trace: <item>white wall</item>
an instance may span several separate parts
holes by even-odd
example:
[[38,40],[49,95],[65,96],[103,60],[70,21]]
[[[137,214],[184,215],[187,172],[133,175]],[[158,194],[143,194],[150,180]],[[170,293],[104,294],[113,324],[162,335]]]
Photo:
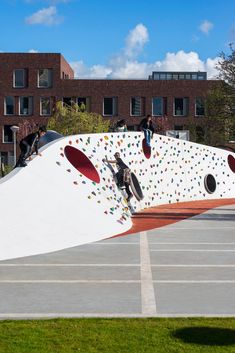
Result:
[[[110,171],[101,160],[106,156],[112,160],[115,152],[120,152],[122,159],[135,173],[141,185],[145,198],[140,202],[133,198],[131,202],[135,211],[156,205],[186,201],[235,197],[235,174],[230,168],[227,161],[228,155],[235,155],[230,152],[163,136],[155,135],[152,141],[151,157],[147,160],[142,149],[143,133],[122,133],[81,135],[66,137],[42,148],[42,157],[38,156],[25,168],[20,169],[18,173],[13,172],[11,177],[6,178],[5,182],[0,183],[0,260],[5,259],[49,252],[98,240],[129,230],[132,224],[129,211],[126,207],[126,203],[114,182]],[[87,178],[71,165],[64,153],[64,148],[69,145],[81,151],[88,157],[95,167],[100,177],[100,183],[96,183]],[[204,179],[207,174],[212,174],[216,180],[216,191],[210,195],[204,188]]]

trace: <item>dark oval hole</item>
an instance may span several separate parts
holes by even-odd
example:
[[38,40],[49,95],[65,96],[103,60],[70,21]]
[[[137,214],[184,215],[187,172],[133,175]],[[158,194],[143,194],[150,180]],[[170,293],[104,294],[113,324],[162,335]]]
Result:
[[142,148],[145,156],[148,160],[151,156],[151,147],[147,146],[146,143],[146,139],[143,139],[142,142]]
[[71,146],[67,145],[64,150],[64,153],[69,162],[75,167],[78,171],[89,179],[97,183],[100,183],[100,177],[96,169],[92,163],[84,153],[76,148],[75,148]]
[[232,155],[228,155],[228,160],[227,158],[228,164],[231,170],[235,173],[235,159]]
[[130,176],[130,186],[132,191],[134,195],[138,201],[142,200],[144,197],[143,193],[138,180],[134,173],[132,172]]
[[209,174],[205,176],[204,183],[206,191],[211,194],[216,190],[216,181],[213,175]]

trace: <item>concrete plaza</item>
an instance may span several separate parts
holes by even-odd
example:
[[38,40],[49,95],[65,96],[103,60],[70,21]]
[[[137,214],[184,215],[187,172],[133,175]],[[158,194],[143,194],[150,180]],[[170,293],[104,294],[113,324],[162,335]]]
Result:
[[160,228],[144,232],[109,239],[52,253],[4,261],[0,262],[0,319],[21,318],[80,317],[127,317],[222,316],[235,316],[235,205],[220,207],[186,220]]

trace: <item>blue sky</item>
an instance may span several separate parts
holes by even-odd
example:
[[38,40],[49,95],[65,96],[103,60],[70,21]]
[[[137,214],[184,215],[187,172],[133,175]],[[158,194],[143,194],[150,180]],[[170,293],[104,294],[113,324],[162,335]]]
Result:
[[207,70],[211,77],[216,74],[214,66],[218,59],[218,54],[222,51],[228,52],[228,43],[235,42],[235,0],[220,1],[216,0],[170,0],[166,1],[150,0],[7,0],[0,0],[0,27],[1,33],[0,50],[4,52],[26,52],[30,51],[45,52],[61,52],[74,68],[77,76],[84,77],[135,78],[147,77],[154,70]]

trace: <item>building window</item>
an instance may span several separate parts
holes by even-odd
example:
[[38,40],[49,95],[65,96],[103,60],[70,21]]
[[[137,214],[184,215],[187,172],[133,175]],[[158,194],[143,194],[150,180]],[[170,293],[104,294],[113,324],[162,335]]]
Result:
[[195,115],[198,116],[204,116],[205,112],[205,103],[203,98],[197,97],[195,103]]
[[13,125],[4,125],[3,130],[3,143],[13,143],[13,133],[11,129],[11,126]]
[[52,69],[39,69],[38,72],[38,87],[41,88],[48,88],[52,87]]
[[13,73],[13,87],[16,88],[23,88],[27,86],[27,69],[15,69]]
[[83,111],[87,111],[87,113],[90,109],[90,97],[77,97],[77,104],[80,108]]
[[19,106],[20,115],[32,115],[33,111],[33,97],[20,97],[19,100]]
[[7,115],[14,115],[15,110],[14,107],[14,97],[12,96],[7,96],[9,97],[5,97],[5,110],[4,114]]
[[174,116],[187,116],[188,114],[188,98],[184,97],[186,98],[174,98]]
[[153,97],[152,100],[152,115],[155,116],[162,116],[163,114],[163,101],[162,97]]
[[50,97],[41,97],[40,100],[40,115],[51,115],[51,110]]
[[141,102],[141,97],[132,97],[131,100],[131,116],[141,116],[142,111]]
[[117,114],[117,97],[105,97],[103,101],[103,115],[106,116],[116,116]]
[[67,107],[65,106],[67,106],[71,107],[75,102],[73,98],[74,97],[63,97],[62,101],[63,99],[63,106]]

